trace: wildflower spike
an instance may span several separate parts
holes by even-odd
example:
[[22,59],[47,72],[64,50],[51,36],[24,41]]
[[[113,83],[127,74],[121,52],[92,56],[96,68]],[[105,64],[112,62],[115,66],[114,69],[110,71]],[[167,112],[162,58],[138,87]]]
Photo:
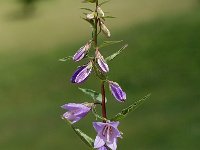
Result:
[[112,94],[115,98],[117,100],[120,102],[124,102],[126,98],[126,94],[119,85],[118,83],[112,81],[108,81],[110,90]]
[[86,65],[80,66],[75,72],[71,78],[71,82],[74,83],[81,83],[85,81],[88,77],[90,74],[92,70],[92,62],[90,62]]
[[92,108],[88,106],[90,105],[87,106],[83,104],[70,103],[66,104],[60,107],[69,111],[67,111],[67,112],[63,114],[63,118],[64,118],[70,121],[72,124],[75,123],[81,119],[86,116],[91,109]]

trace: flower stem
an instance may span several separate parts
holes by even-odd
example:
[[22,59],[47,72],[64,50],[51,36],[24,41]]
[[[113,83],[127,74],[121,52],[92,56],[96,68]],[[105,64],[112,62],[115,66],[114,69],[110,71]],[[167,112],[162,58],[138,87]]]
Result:
[[[102,81],[101,86],[102,101],[102,117],[106,119],[107,119],[106,110],[105,95],[105,84],[104,86],[105,81]],[[93,38],[95,49],[97,49],[98,40],[97,36],[98,38],[98,16],[96,16],[95,21],[95,26],[94,31],[95,29],[94,34],[94,40]],[[95,10],[97,14],[98,0],[96,2],[96,10]],[[101,120],[104,122],[106,122],[106,120]]]
[[[104,85],[105,81],[102,81],[101,86],[102,102],[102,117],[107,119],[106,110],[105,96],[105,86]],[[106,122],[106,120],[103,120],[103,122]]]
[[[97,29],[98,31],[98,19],[96,15],[95,20],[95,27],[94,31],[95,29],[94,34],[94,40],[93,38],[95,49],[97,48],[98,41],[97,37],[98,35],[97,31],[98,33]],[[98,0],[96,2],[96,10],[95,10],[97,14]]]

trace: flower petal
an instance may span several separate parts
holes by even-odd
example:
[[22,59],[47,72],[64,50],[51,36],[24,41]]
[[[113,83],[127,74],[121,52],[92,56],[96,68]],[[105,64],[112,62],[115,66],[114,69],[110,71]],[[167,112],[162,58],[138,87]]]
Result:
[[63,118],[64,118],[72,122],[73,123],[74,123],[78,121],[87,115],[91,109],[91,108],[84,105],[85,104],[80,104],[70,103],[68,104],[66,104],[62,106],[61,107],[68,110],[67,112],[63,114]]
[[105,125],[105,123],[99,122],[93,122],[93,126],[98,134],[99,133],[103,130],[103,129]]
[[114,138],[114,141],[111,143],[106,143],[106,144],[110,149],[115,150],[117,149],[117,138]]
[[94,148],[99,148],[105,145],[105,143],[103,139],[99,136],[97,134],[94,144]]

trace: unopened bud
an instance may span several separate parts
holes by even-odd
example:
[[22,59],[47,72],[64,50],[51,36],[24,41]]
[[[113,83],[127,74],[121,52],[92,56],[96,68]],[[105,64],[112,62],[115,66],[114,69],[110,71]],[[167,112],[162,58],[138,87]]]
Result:
[[74,73],[72,77],[71,78],[71,82],[73,83],[77,83],[78,84],[83,82],[87,79],[90,74],[92,70],[92,62],[90,62],[86,65],[80,66]]
[[102,9],[98,6],[97,9],[97,13],[102,17],[104,17],[104,13]]
[[96,56],[97,62],[102,71],[106,73],[109,72],[109,68],[104,58],[97,49],[96,54]]
[[103,32],[107,37],[111,37],[111,33],[110,32],[103,22],[101,22],[101,29]]
[[89,14],[87,14],[86,18],[89,20],[94,19],[96,15],[96,14],[97,13],[93,12]]
[[110,90],[112,94],[115,98],[117,100],[120,102],[124,102],[126,98],[126,94],[119,85],[118,83],[112,81],[108,81]]
[[82,60],[84,58],[91,46],[91,43],[89,42],[87,43],[85,44],[87,45],[85,45],[78,50],[73,57],[73,60],[77,62],[78,61]]

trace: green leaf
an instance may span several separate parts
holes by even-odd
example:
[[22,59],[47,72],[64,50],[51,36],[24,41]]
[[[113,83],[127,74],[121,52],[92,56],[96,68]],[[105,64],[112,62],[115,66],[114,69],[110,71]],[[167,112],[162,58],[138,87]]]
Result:
[[103,16],[105,17],[101,17],[104,18],[117,18],[113,16]]
[[85,0],[82,2],[86,3],[85,2],[95,3],[97,1],[95,0]]
[[93,146],[94,144],[94,140],[82,131],[76,127],[69,121],[66,119],[64,119],[67,123],[74,131],[82,141],[83,142],[89,147],[90,147],[90,149],[94,150]]
[[[78,88],[82,91],[82,92],[92,97],[94,101],[98,103],[102,103],[102,95],[99,93],[93,90],[89,89]],[[105,98],[106,103],[107,101],[107,99]]]
[[94,140],[82,131],[81,130],[77,128],[72,125],[70,126],[72,127],[74,131],[85,144],[92,149],[94,149],[93,147],[94,143],[93,145],[94,141]]
[[107,1],[103,1],[103,2],[98,5],[101,6],[111,1],[109,0],[105,0]]
[[81,8],[79,9],[86,10],[92,12],[94,11],[88,8]]
[[128,47],[128,44],[127,44],[125,45],[121,48],[121,49],[110,56],[109,56],[104,60],[108,61],[111,61],[112,60],[117,56],[127,47]]
[[138,108],[146,99],[150,97],[151,94],[148,94],[148,95],[141,99],[135,102],[135,103],[124,109],[113,118],[112,117],[111,121],[119,121],[123,119],[131,112]]
[[65,57],[61,59],[58,60],[64,62],[65,62],[65,61],[73,59],[73,57],[72,56],[69,56]]
[[105,41],[98,47],[100,48],[108,46],[119,43],[120,43],[124,40],[119,40],[121,41]]

